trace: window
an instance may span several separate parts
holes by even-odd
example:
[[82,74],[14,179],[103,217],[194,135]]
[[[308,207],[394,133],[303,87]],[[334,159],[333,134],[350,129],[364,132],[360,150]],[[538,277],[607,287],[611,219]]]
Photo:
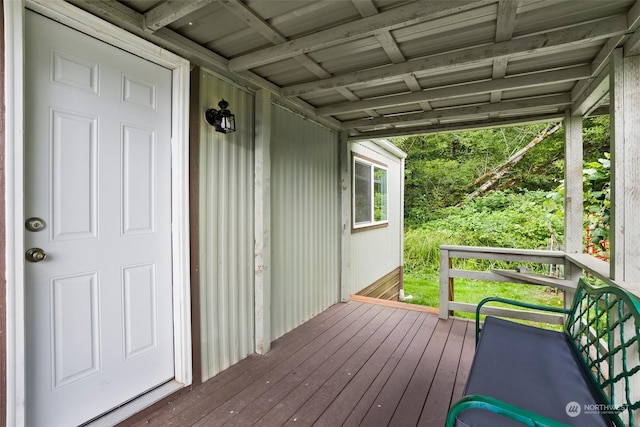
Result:
[[353,156],[353,229],[382,225],[386,225],[388,221],[387,216],[387,166],[375,163],[367,159]]

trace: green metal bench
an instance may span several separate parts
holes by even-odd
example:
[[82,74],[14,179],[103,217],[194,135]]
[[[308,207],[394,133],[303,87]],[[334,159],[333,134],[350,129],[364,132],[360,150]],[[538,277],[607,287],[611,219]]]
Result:
[[[620,426],[640,426],[640,304],[636,298],[620,288],[611,286],[595,287],[580,279],[571,309],[544,307],[493,297],[487,298],[480,303],[476,312],[476,352],[463,398],[450,409],[446,423],[446,427],[475,426],[518,426],[525,425],[542,427],[615,425]],[[499,302],[567,315],[562,333],[520,324],[488,316],[480,330],[480,310],[487,302]]]

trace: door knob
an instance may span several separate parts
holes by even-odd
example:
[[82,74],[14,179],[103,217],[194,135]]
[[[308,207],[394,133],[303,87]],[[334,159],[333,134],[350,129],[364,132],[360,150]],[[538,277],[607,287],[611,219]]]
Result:
[[26,251],[25,256],[26,260],[30,262],[34,263],[42,261],[47,257],[46,253],[43,249],[39,248],[31,248]]

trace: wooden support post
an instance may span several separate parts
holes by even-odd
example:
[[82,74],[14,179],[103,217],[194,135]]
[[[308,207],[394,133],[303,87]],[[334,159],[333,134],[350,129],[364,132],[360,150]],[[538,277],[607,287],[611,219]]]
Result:
[[270,350],[271,336],[271,246],[270,240],[271,225],[271,195],[270,188],[271,166],[270,160],[271,142],[271,93],[263,89],[256,92],[255,105],[255,148],[254,181],[255,246],[254,250],[255,284],[255,351],[259,354],[265,354]]
[[613,52],[610,64],[611,130],[611,172],[612,182],[611,186],[610,263],[610,276],[617,283],[636,293],[640,290],[640,265],[637,261],[640,257],[640,187],[640,122],[637,118],[640,114],[640,56],[624,57],[622,48]]
[[341,249],[340,272],[340,289],[341,301],[348,301],[351,294],[351,226],[351,160],[349,144],[347,141],[348,133],[342,132],[339,137],[339,148],[340,178],[341,182],[340,187],[341,223]]
[[[583,250],[583,207],[584,203],[583,180],[583,120],[582,116],[573,117],[570,110],[565,116],[565,170],[564,174],[565,186],[565,253],[580,254]],[[565,263],[564,277],[577,283],[582,273],[581,269],[570,263]],[[574,292],[565,289],[564,300],[567,309],[573,300]]]

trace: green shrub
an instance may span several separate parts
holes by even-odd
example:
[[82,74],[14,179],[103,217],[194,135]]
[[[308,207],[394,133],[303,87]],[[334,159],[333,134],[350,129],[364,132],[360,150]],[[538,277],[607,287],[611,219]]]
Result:
[[[407,272],[416,274],[435,272],[439,270],[439,245],[455,245],[534,249],[558,249],[552,245],[555,239],[562,241],[562,218],[548,214],[544,205],[547,192],[527,192],[519,194],[497,192],[472,201],[459,208],[445,208],[433,214],[434,219],[425,223],[419,227],[408,227],[405,231],[405,268]],[[470,268],[487,266],[487,261],[468,260],[460,262]],[[502,262],[494,266],[504,266]]]

